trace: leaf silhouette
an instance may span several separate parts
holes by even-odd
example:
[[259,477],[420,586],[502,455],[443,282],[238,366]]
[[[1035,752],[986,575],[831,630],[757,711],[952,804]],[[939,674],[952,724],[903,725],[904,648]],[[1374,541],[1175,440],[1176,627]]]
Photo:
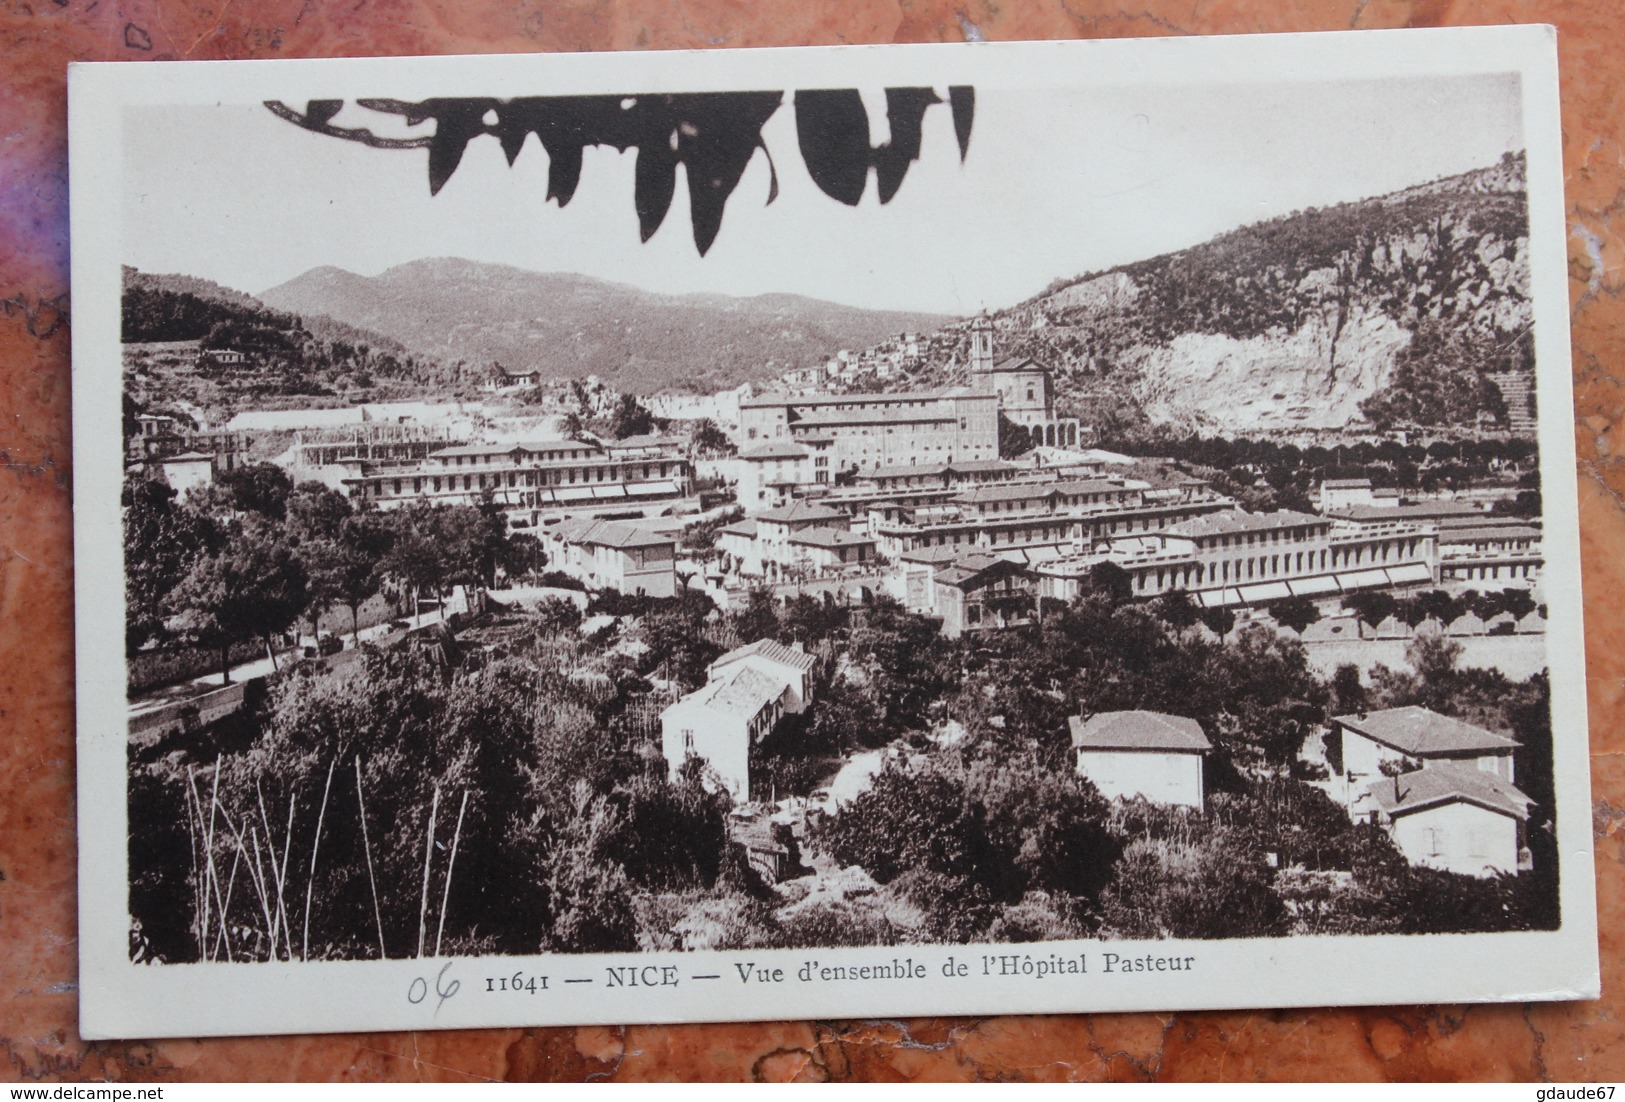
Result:
[[974,116],[975,98],[975,89],[970,86],[950,86],[949,91],[949,99],[956,137],[962,162],[967,155]]
[[888,121],[892,132],[888,142],[873,151],[880,202],[885,205],[896,194],[911,164],[918,159],[922,137],[922,123],[924,112],[929,106],[942,102],[931,88],[887,88],[886,92]]
[[794,100],[799,147],[807,170],[818,187],[832,198],[851,206],[859,204],[866,185],[871,156],[868,118],[859,92],[855,89],[797,90]]
[[[886,88],[887,114],[891,138],[879,147],[871,147],[868,121],[860,93],[855,89],[800,90],[795,94],[798,140],[803,159],[813,180],[828,196],[855,207],[865,191],[870,166],[875,168],[880,202],[885,205],[896,195],[911,164],[919,158],[924,110],[942,101],[933,89],[925,87]],[[968,148],[974,105],[973,89],[957,85],[949,94],[962,160]]]
[[[642,240],[648,241],[663,223],[675,194],[677,168],[685,168],[693,236],[698,253],[705,256],[719,234],[727,202],[758,150],[768,157],[770,204],[779,192],[776,168],[761,131],[783,102],[783,92],[761,91],[629,96],[611,95],[514,98],[436,98],[415,102],[384,98],[357,99],[358,106],[402,118],[410,127],[434,120],[434,134],[404,138],[381,137],[364,128],[338,127],[330,122],[344,106],[342,100],[312,100],[302,113],[274,100],[264,104],[272,113],[307,130],[383,149],[427,148],[430,194],[437,195],[457,169],[470,141],[483,135],[495,135],[510,166],[515,163],[531,133],[536,135],[549,159],[547,198],[567,206],[579,185],[585,152],[589,145],[636,151],[634,198]],[[886,89],[892,139],[879,148],[871,148],[868,122],[859,93],[853,89],[800,91],[795,95],[798,141],[810,174],[823,192],[851,206],[860,202],[870,167],[876,167],[882,204],[895,195],[921,147],[923,112],[941,98],[930,88]],[[968,86],[948,90],[962,160],[968,147],[975,96]]]

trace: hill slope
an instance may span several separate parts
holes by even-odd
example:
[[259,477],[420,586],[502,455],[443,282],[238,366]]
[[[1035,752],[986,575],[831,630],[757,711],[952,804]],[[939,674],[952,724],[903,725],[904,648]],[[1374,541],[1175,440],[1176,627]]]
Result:
[[1135,418],[1180,428],[1232,431],[1342,427],[1365,419],[1381,427],[1402,424],[1471,424],[1479,412],[1505,417],[1501,392],[1488,376],[1506,371],[1527,376],[1533,371],[1523,157],[1510,154],[1493,166],[1366,200],[1304,211],[1236,230],[1190,249],[1053,284],[1044,294],[995,315],[1002,351],[1036,356],[1070,377],[1062,389],[1092,420],[1108,420],[1129,405]]
[[497,361],[510,370],[535,369],[557,379],[596,374],[618,389],[646,393],[669,389],[710,390],[774,377],[787,369],[814,363],[842,348],[862,348],[904,331],[930,331],[950,319],[934,315],[866,310],[785,294],[738,298],[715,295],[663,295],[579,275],[542,273],[457,259],[438,258],[409,262],[370,278],[332,267],[317,268],[258,296],[272,307],[306,316],[321,315],[388,335],[419,355],[479,365]]
[[[400,344],[378,334],[320,317],[308,318],[270,308],[256,298],[206,280],[182,275],[154,275],[125,267],[122,301],[122,336],[125,343],[125,391],[140,408],[167,409],[180,402],[212,416],[247,403],[296,399],[369,400],[449,385],[458,380],[456,369],[409,354]],[[220,363],[199,355],[200,349],[222,349],[242,353],[242,362]]]

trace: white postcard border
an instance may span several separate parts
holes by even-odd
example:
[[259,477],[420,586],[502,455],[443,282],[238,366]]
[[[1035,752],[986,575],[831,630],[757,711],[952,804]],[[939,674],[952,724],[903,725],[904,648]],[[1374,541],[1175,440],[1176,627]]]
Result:
[[[695,1021],[1591,998],[1599,989],[1587,757],[1564,217],[1554,31],[1530,27],[1199,39],[577,55],[74,66],[70,76],[73,234],[75,499],[80,871],[81,1033],[86,1039],[481,1026]],[[334,99],[410,88],[413,95],[783,88],[829,82],[1031,87],[1065,77],[1078,87],[1233,80],[1308,81],[1516,71],[1522,74],[1543,484],[1562,929],[1538,933],[1290,938],[1240,941],[949,946],[278,964],[139,965],[129,962],[127,895],[119,359],[121,104],[302,99],[300,87]],[[797,978],[804,964],[880,965],[895,960],[920,964],[924,978],[833,982]],[[1192,972],[1104,973],[1106,955],[1192,959]],[[608,968],[676,968],[679,984],[609,988]],[[516,973],[550,976],[546,994],[488,993],[486,980]],[[1088,972],[1038,977],[1038,962],[1082,953]],[[783,980],[743,982],[735,972],[743,965],[783,970]],[[988,958],[1015,958],[1015,975],[984,974]],[[949,958],[970,972],[945,976]]]

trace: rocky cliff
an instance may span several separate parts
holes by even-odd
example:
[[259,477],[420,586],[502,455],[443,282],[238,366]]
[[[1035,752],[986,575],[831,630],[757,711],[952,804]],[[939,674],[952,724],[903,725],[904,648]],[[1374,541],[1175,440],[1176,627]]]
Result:
[[1242,228],[1188,250],[1057,283],[1040,296],[998,314],[1002,348],[1046,360],[1066,378],[1062,390],[1085,404],[1091,394],[1131,400],[1151,422],[1195,429],[1255,430],[1376,425],[1473,423],[1480,414],[1506,420],[1500,387],[1489,377],[1532,373],[1526,203],[1522,155],[1509,155],[1494,166],[1371,199],[1303,212]]

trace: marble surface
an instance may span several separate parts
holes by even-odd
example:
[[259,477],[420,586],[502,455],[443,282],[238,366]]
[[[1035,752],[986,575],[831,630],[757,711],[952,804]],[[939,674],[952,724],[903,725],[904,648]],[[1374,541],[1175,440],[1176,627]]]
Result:
[[[3,0],[0,8],[0,308],[0,828],[0,1078],[144,1081],[232,1079],[807,1080],[1031,1079],[1036,1080],[1551,1079],[1559,1081],[1625,1079],[1625,976],[1619,944],[1625,892],[1625,600],[1625,393],[1625,239],[1625,136],[1622,131],[1625,11],[1610,0],[1342,0],[1191,0],[1115,5],[1104,0],[552,0],[358,0],[336,5],[313,0]],[[518,1030],[87,1044],[77,1037],[67,202],[65,65],[72,60],[143,60],[632,49],[1234,33],[1515,22],[1554,22],[1560,31],[1594,805],[1605,999],[1565,1004],[655,1027]]]

